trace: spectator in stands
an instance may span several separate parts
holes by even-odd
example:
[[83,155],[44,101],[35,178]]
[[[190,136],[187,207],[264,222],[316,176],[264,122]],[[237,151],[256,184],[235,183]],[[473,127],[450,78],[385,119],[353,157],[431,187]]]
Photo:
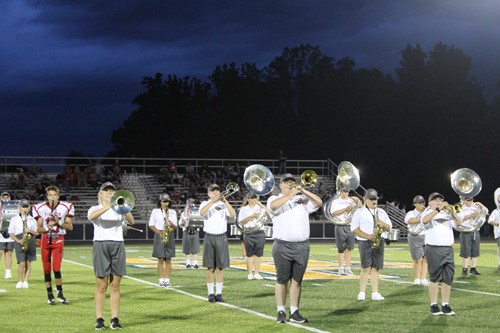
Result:
[[14,247],[14,242],[8,233],[8,229],[3,223],[3,218],[2,213],[5,207],[1,207],[11,200],[11,195],[7,192],[3,192],[0,196],[1,200],[0,207],[0,223],[2,223],[2,229],[0,233],[0,260],[3,254],[5,258],[5,279],[11,279],[12,277],[11,273],[12,259],[12,254]]
[[185,174],[189,175],[187,176],[189,177],[193,177],[191,176],[195,175],[195,170],[191,163],[188,163],[186,167]]
[[16,189],[17,185],[17,178],[15,174],[11,174],[10,178],[8,179],[9,189]]
[[17,181],[16,188],[19,189],[25,189],[26,185],[26,175],[23,168],[19,168],[18,174],[17,177]]
[[280,149],[279,154],[278,161],[279,165],[279,169],[278,174],[282,174],[286,173],[286,167],[287,157],[283,151],[284,150]]
[[[236,214],[235,210],[222,194],[219,185],[215,184],[211,184],[207,189],[209,200],[203,201],[200,205],[199,214],[204,217],[204,227],[205,235],[203,257],[203,266],[207,268],[207,278],[208,302],[224,302],[222,296],[223,283],[224,275],[222,270],[230,265],[228,244],[226,235],[227,227],[226,219],[228,216],[234,218]],[[215,294],[214,291],[214,284],[215,286]]]
[[38,176],[41,172],[42,174],[42,169],[39,167],[38,167],[36,163],[33,163],[31,170],[31,176],[36,179],[37,179]]

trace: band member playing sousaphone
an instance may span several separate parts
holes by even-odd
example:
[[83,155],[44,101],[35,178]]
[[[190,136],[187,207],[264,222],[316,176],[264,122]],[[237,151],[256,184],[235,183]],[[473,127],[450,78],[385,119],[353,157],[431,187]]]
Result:
[[191,198],[187,199],[185,208],[180,215],[179,224],[183,231],[182,240],[182,244],[183,252],[186,257],[185,267],[188,269],[192,268],[197,269],[199,268],[198,261],[198,255],[200,248],[199,228],[203,226],[202,218],[198,214],[198,210],[195,205],[195,200]]
[[356,236],[358,244],[361,262],[360,289],[357,300],[364,301],[368,280],[370,280],[372,290],[371,299],[375,301],[386,300],[379,292],[379,271],[383,269],[384,261],[384,243],[383,238],[385,238],[387,233],[392,227],[392,223],[384,210],[377,207],[379,197],[378,192],[374,189],[367,189],[364,197],[365,207],[355,210],[351,224],[351,229]]
[[362,206],[361,200],[355,196],[349,198],[349,189],[344,184],[340,183],[337,189],[337,197],[332,202],[329,208],[331,213],[333,223],[335,224],[335,238],[338,255],[338,262],[339,268],[338,273],[341,275],[346,275],[350,276],[354,275],[351,269],[351,253],[354,248],[355,236],[350,227],[351,222],[354,211]]
[[[451,205],[444,201],[444,196],[437,191],[429,195],[428,202],[429,207],[421,214],[421,220],[425,227],[425,257],[427,258],[430,284],[428,285],[430,304],[430,313],[433,315],[456,315],[450,306],[451,286],[453,281],[455,264],[454,263],[454,253],[453,246],[454,240],[453,227],[461,225],[461,220]],[[441,290],[442,308],[440,309],[438,305],[438,298],[439,290]],[[440,282],[441,288],[438,287]]]
[[175,238],[174,231],[177,227],[177,215],[175,211],[169,208],[172,202],[170,196],[165,193],[160,195],[157,208],[152,210],[149,222],[149,228],[154,233],[153,248],[152,256],[157,258],[157,269],[160,287],[170,287],[171,285],[170,279],[171,273],[171,258],[176,257],[175,248]]
[[425,249],[425,230],[423,225],[421,222],[421,216],[425,209],[425,201],[424,197],[420,195],[416,195],[413,200],[413,202],[415,209],[406,213],[405,220],[408,226],[408,244],[410,249],[410,253],[413,261],[414,280],[413,285],[421,285],[428,286],[427,273],[427,262],[424,251]]
[[41,234],[41,255],[48,297],[47,303],[51,305],[55,305],[55,300],[52,289],[51,270],[53,270],[57,291],[57,300],[61,303],[66,305],[70,303],[63,295],[62,283],[61,266],[64,247],[64,236],[67,231],[73,231],[72,219],[74,215],[74,207],[72,203],[59,201],[59,189],[55,186],[48,186],[46,190],[47,201],[38,204],[33,207],[32,214],[37,222],[37,232]]
[[101,330],[106,328],[103,317],[106,295],[106,291],[109,287],[110,291],[111,329],[121,329],[119,315],[121,298],[120,287],[122,277],[126,274],[126,256],[124,243],[123,224],[132,225],[136,222],[131,212],[132,206],[125,200],[124,204],[121,197],[115,199],[116,187],[110,182],[106,182],[102,184],[98,193],[98,205],[93,206],[88,210],[87,219],[92,222],[94,227],[93,248],[93,263],[96,280],[95,307],[96,320],[95,325],[95,330]]
[[322,204],[322,200],[315,194],[301,186],[297,186],[294,176],[290,172],[281,176],[279,187],[282,193],[270,197],[267,202],[267,206],[273,221],[273,235],[274,241],[272,251],[276,272],[275,298],[278,311],[276,323],[286,323],[286,309],[287,289],[290,285],[290,315],[288,319],[292,322],[301,323],[308,322],[306,318],[302,317],[299,311],[300,296],[302,289],[302,282],[308,263],[310,248],[309,240],[310,232],[310,224],[309,215],[317,210]]
[[497,244],[498,269],[499,268],[500,270],[500,188],[497,188],[494,193],[494,200],[496,207],[496,209],[492,211],[492,212],[488,220],[489,224],[494,226],[494,238]]
[[[244,238],[247,268],[248,274],[247,279],[250,280],[256,279],[257,280],[262,280],[263,278],[260,274],[260,264],[261,258],[264,254],[264,250],[266,239],[264,229],[266,224],[261,224],[259,228],[253,232],[249,233],[244,233]],[[256,228],[255,223],[261,212],[264,212],[264,218],[267,218],[267,208],[260,203],[257,195],[253,193],[248,193],[244,199],[241,207],[238,213],[238,223],[244,228]]]

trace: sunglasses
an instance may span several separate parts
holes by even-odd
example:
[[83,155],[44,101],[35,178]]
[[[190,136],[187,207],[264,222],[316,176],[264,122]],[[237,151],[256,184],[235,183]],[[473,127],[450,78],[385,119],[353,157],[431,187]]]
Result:
[[31,206],[27,205],[23,205],[22,208],[28,208]]

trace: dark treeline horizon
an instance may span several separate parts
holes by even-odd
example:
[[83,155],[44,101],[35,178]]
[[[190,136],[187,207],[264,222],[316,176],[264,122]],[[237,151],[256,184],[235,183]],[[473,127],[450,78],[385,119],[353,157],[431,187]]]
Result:
[[303,45],[286,49],[263,69],[249,62],[237,67],[234,63],[217,66],[207,80],[160,73],[142,80],[144,90],[132,101],[137,107],[118,129],[112,131],[113,150],[107,156],[127,157],[244,158],[277,158],[281,148],[290,159],[330,159],[337,163],[347,159],[360,169],[362,186],[377,188],[387,201],[396,200],[409,206],[415,193],[426,196],[433,191],[441,191],[451,203],[459,200],[451,188],[449,176],[457,168],[467,167],[477,172],[483,180],[483,190],[478,199],[491,208],[493,191],[499,185],[495,171],[500,104],[498,94],[489,104],[483,95],[482,89],[470,74],[473,60],[457,47],[439,43],[427,53],[418,45],[407,45],[401,52],[401,59],[393,77],[376,69],[357,69],[352,58],[335,59],[322,53],[319,46]]

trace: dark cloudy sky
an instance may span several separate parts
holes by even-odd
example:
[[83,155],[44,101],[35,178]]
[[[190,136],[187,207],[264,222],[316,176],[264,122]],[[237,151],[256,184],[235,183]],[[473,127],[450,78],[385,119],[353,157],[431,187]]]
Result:
[[2,128],[0,132],[0,156],[66,156],[71,149],[98,156],[112,149],[110,138],[112,130],[120,126],[134,108],[131,104],[134,97],[142,91],[141,78],[157,73],[196,76],[204,80],[217,65],[234,62],[238,65],[246,62],[255,63],[260,67],[266,66],[286,48],[308,43],[319,46],[323,53],[337,59],[348,56],[355,60],[357,68],[377,68],[392,75],[399,63],[400,52],[406,45],[419,43],[428,52],[439,42],[458,47],[471,57],[473,62],[472,73],[485,89],[485,96],[491,98],[495,90],[495,82],[500,79],[500,0],[372,0],[368,1],[346,0],[246,0],[196,1],[144,0],[1,0],[0,5],[0,108]]

